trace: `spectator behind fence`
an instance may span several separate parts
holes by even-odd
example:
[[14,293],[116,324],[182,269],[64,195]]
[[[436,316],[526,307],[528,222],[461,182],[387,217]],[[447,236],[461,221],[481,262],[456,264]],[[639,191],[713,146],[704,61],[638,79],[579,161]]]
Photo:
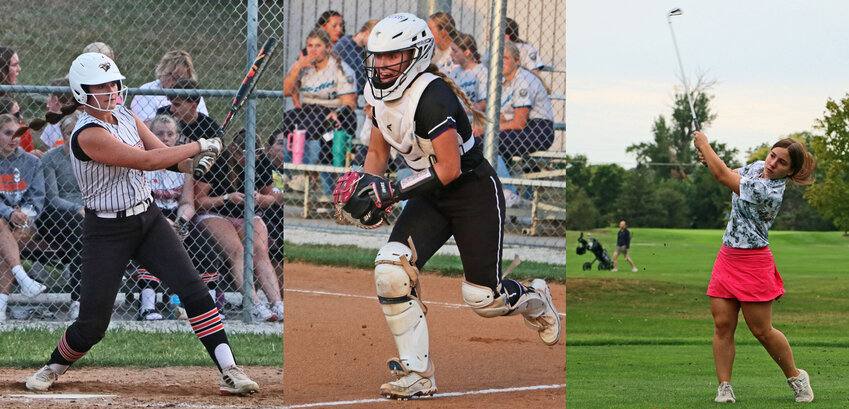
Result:
[[431,61],[442,73],[449,73],[455,68],[451,58],[450,47],[453,38],[457,33],[455,21],[449,13],[441,12],[437,12],[430,16],[427,24],[434,38],[435,47],[433,57]]
[[[9,97],[0,97],[0,114],[10,114],[17,120],[19,124],[23,125],[23,113],[18,102]],[[20,139],[18,145],[26,151],[35,155],[39,158],[43,155],[43,151],[35,149],[32,136],[31,131],[27,126],[18,130],[17,132]]]
[[280,278],[281,289],[283,285],[283,271],[282,267],[284,252],[284,197],[283,193],[285,181],[283,171],[286,140],[286,133],[281,129],[276,129],[268,139],[267,156],[271,164],[272,176],[273,181],[271,195],[275,197],[275,203],[268,207],[263,213],[263,217],[268,229],[270,259],[275,262],[276,275]]
[[[512,42],[519,50],[521,66],[526,69],[536,74],[545,64],[534,46],[526,42],[519,37],[519,27],[515,20],[510,18],[506,18],[505,36],[504,41]],[[483,62],[487,66],[489,58],[488,50],[484,55]],[[486,40],[489,41],[489,35]]]
[[[156,80],[139,86],[140,90],[151,89],[167,89],[172,88],[178,79],[190,79],[197,80],[196,74],[190,54],[182,50],[172,50],[163,55],[155,69]],[[131,110],[143,121],[148,121],[154,117],[158,109],[169,104],[166,96],[156,95],[136,95],[131,102]],[[208,111],[204,99],[200,97],[197,108],[198,112],[208,115]]]
[[[17,78],[21,71],[21,67],[17,53],[10,47],[4,46],[0,46],[0,85],[17,85]],[[0,91],[0,96],[7,95]]]
[[108,44],[101,42],[94,42],[87,45],[82,51],[82,53],[99,53],[105,55],[111,59],[111,60],[115,61],[115,57],[113,49]]
[[344,19],[338,11],[332,10],[325,10],[319,17],[314,28],[321,28],[327,32],[329,36],[331,45],[334,45],[345,33]]
[[333,45],[332,50],[341,57],[346,64],[353,69],[356,77],[357,87],[357,94],[361,93],[366,80],[363,61],[363,56],[365,51],[365,47],[372,28],[379,20],[374,19],[366,21],[355,35],[346,35],[341,38]]
[[[177,144],[184,144],[192,141],[196,141],[200,138],[213,138],[218,136],[220,126],[206,114],[200,112],[199,107],[202,98],[197,96],[169,96],[170,105],[162,107],[157,110],[157,115],[169,115],[178,121],[181,132],[181,137],[177,138]],[[196,81],[188,78],[184,78],[176,81],[171,89],[197,90],[198,86]]]
[[[221,318],[225,318],[222,312],[224,307],[223,294],[219,297],[216,292],[218,277],[218,272],[216,267],[217,255],[212,243],[212,238],[202,229],[190,222],[195,214],[193,189],[194,181],[190,174],[184,174],[167,170],[145,171],[145,177],[150,185],[153,198],[167,220],[174,228],[206,285],[211,296],[216,302]],[[144,269],[139,269],[136,277],[141,290],[139,319],[150,321],[163,319],[163,315],[156,308],[156,291],[161,280]],[[167,146],[171,147],[177,145],[179,134],[176,121],[168,115],[157,115],[149,124],[150,131]]]
[[[242,130],[234,136],[233,140],[218,158],[212,168],[196,182],[195,202],[198,213],[197,220],[214,238],[217,245],[227,258],[237,286],[241,287],[243,283],[243,259],[244,249],[242,245],[244,234],[244,194],[243,189],[245,157],[242,149],[246,131]],[[264,321],[283,320],[283,304],[280,292],[280,286],[269,257],[267,227],[258,213],[254,217],[254,275],[259,281],[268,299],[272,304],[270,308],[253,293],[254,307],[251,313],[255,320]],[[257,210],[266,209],[277,201],[273,193],[272,165],[264,155],[258,154],[255,163],[256,180],[255,205]]]
[[[478,51],[474,37],[469,34],[463,33],[458,33],[455,37],[451,45],[451,58],[455,66],[448,76],[460,87],[477,109],[484,110],[485,106],[487,91],[487,83],[488,71],[486,67],[480,64],[480,55]],[[483,133],[483,129],[477,126],[473,126],[474,136],[481,136]],[[469,108],[465,108],[467,113],[470,113]]]
[[[47,101],[46,107],[48,112],[61,115],[61,111],[62,107],[72,105],[74,101],[71,92],[64,93],[60,92],[51,94]],[[63,134],[60,128],[60,123],[54,124],[47,124],[40,136],[41,141],[49,148],[55,147],[63,143]],[[67,77],[52,79],[49,86],[60,87],[69,87],[70,83]]]
[[21,293],[28,297],[33,297],[47,289],[44,285],[30,278],[21,264],[20,248],[28,242],[34,229],[34,224],[44,206],[44,182],[40,161],[34,156],[23,151],[18,145],[20,137],[15,134],[21,124],[13,115],[1,114],[0,119],[0,191],[0,321],[5,321],[9,294],[14,278],[21,287]]
[[520,66],[520,59],[519,50],[514,44],[507,42],[504,47],[503,68],[503,84],[501,100],[501,113],[499,129],[499,153],[506,161],[514,156],[548,149],[552,145],[554,136],[553,113],[548,93],[544,85],[537,76]]
[[[79,289],[81,261],[79,247],[79,239],[82,233],[82,223],[84,216],[84,204],[77,180],[73,172],[69,152],[70,144],[61,144],[45,152],[42,158],[46,200],[38,231],[41,237],[58,249],[64,263],[70,290],[71,303],[69,309],[70,320],[77,320],[79,313]],[[64,118],[58,124],[61,134],[60,141],[69,140],[78,118],[76,113]]]
[[317,27],[308,34],[306,41],[306,55],[302,52],[285,77],[283,90],[285,96],[292,96],[296,91],[299,95],[302,106],[285,112],[283,122],[286,135],[297,129],[306,130],[306,141],[303,159],[304,164],[332,164],[332,143],[321,136],[337,127],[353,135],[356,128],[356,117],[353,111],[356,105],[356,89],[353,70],[331,51],[330,39],[326,31]]

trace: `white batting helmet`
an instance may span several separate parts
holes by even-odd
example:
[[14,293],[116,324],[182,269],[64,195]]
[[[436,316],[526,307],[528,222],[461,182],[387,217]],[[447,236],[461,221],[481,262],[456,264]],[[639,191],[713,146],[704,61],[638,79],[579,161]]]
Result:
[[[406,13],[399,13],[388,16],[377,23],[373,28],[368,39],[365,63],[365,67],[370,91],[375,99],[389,101],[400,98],[405,90],[416,77],[420,73],[425,71],[429,65],[434,51],[434,38],[425,21],[412,14]],[[403,60],[398,64],[387,66],[375,66],[375,55],[406,50],[413,50],[411,57]],[[381,81],[377,74],[377,69],[398,71],[399,75],[392,80],[385,82]],[[404,64],[410,62],[404,70],[400,69]]]
[[104,84],[117,81],[119,85],[119,93],[121,93],[122,100],[125,100],[126,93],[126,89],[123,84],[124,77],[120,72],[114,61],[105,55],[98,53],[85,53],[78,56],[73,62],[69,71],[69,80],[72,93],[76,101],[81,104],[90,106],[96,109],[101,109],[87,104],[87,99],[88,95],[94,95],[86,91],[83,86]]

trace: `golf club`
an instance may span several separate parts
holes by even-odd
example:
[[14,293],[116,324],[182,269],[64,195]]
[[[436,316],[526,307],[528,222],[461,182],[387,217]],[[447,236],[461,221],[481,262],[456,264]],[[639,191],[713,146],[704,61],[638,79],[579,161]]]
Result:
[[[682,10],[679,7],[670,11],[667,16],[670,31],[672,38],[675,51],[679,66],[680,72],[684,85],[686,95],[690,109],[692,118],[696,132],[701,130],[699,122],[696,115],[693,102],[689,91],[688,84],[684,69],[673,28],[671,17],[675,16],[679,16],[683,14]],[[707,166],[707,164],[703,161],[703,165]]]

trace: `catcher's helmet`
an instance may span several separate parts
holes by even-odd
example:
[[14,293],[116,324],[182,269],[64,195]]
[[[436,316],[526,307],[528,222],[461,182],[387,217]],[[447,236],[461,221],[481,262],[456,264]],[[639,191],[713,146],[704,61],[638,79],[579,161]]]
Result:
[[104,84],[112,82],[118,82],[118,92],[122,101],[126,99],[126,89],[123,84],[124,77],[120,72],[114,61],[105,55],[98,53],[84,53],[79,56],[73,61],[68,74],[71,91],[76,101],[80,104],[85,105],[98,110],[107,111],[100,107],[96,107],[88,104],[87,99],[89,95],[95,95],[88,92],[86,85],[95,85]]
[[[370,85],[367,89],[376,100],[390,101],[400,98],[405,90],[412,82],[418,74],[425,71],[430,64],[434,49],[434,38],[425,21],[410,13],[399,13],[388,16],[377,23],[373,28],[368,39],[365,61],[366,76]],[[412,50],[410,57],[390,66],[375,66],[375,54]],[[398,71],[399,75],[393,79],[385,82],[381,81],[377,73],[377,69]],[[405,63],[410,63],[405,69],[401,69]]]

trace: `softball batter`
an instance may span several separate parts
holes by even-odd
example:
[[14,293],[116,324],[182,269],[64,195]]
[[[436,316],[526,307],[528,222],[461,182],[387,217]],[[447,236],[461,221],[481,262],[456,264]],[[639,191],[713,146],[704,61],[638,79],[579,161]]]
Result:
[[[553,306],[549,289],[543,279],[535,279],[528,287],[512,279],[502,279],[501,262],[505,208],[501,184],[490,164],[483,158],[480,139],[473,138],[471,126],[458,97],[470,108],[471,103],[457,85],[430,65],[434,49],[434,39],[426,23],[412,14],[395,14],[381,20],[373,29],[368,40],[365,66],[368,83],[365,92],[366,101],[374,107],[373,127],[363,173],[350,172],[338,179],[335,199],[345,217],[367,226],[379,224],[390,205],[402,200],[408,200],[386,244],[376,256],[375,280],[378,297],[400,356],[389,360],[389,370],[397,379],[380,386],[380,394],[388,398],[402,399],[436,394],[434,366],[430,358],[426,310],[419,299],[418,271],[453,234],[459,249],[465,274],[462,290],[463,299],[479,316],[486,317],[521,314],[547,345],[556,345],[560,336],[560,320]],[[382,178],[388,164],[390,147],[397,150],[416,174],[399,182]],[[481,111],[473,111],[477,121],[484,119]]]
[[715,401],[720,403],[737,401],[730,383],[735,352],[734,334],[741,309],[750,330],[782,370],[795,396],[796,402],[811,402],[814,397],[807,371],[796,368],[792,350],[784,334],[772,326],[772,303],[786,292],[768,245],[768,232],[780,208],[787,179],[800,184],[811,184],[816,161],[801,142],[786,137],[773,145],[765,161],[758,161],[736,170],[730,170],[712,149],[704,133],[696,130],[694,143],[703,162],[707,163],[713,176],[733,191],[731,215],[723,237],[723,243],[715,262],[707,292],[715,324],[713,349],[716,371],[719,384]]
[[131,258],[163,281],[183,302],[193,329],[220,371],[220,390],[222,394],[243,394],[258,391],[258,385],[247,377],[235,363],[217,308],[174,231],[151,198],[151,190],[142,171],[165,169],[187,173],[197,169],[207,171],[222,148],[218,138],[168,148],[130,111],[115,101],[125,99],[124,77],[111,59],[99,53],[85,53],[76,58],[69,71],[70,86],[76,102],[85,108],[69,140],[72,164],[83,198],[86,213],[83,224],[81,289],[79,317],[62,335],[47,364],[25,382],[27,389],[44,392],[74,363],[104,337],[125,268]]

